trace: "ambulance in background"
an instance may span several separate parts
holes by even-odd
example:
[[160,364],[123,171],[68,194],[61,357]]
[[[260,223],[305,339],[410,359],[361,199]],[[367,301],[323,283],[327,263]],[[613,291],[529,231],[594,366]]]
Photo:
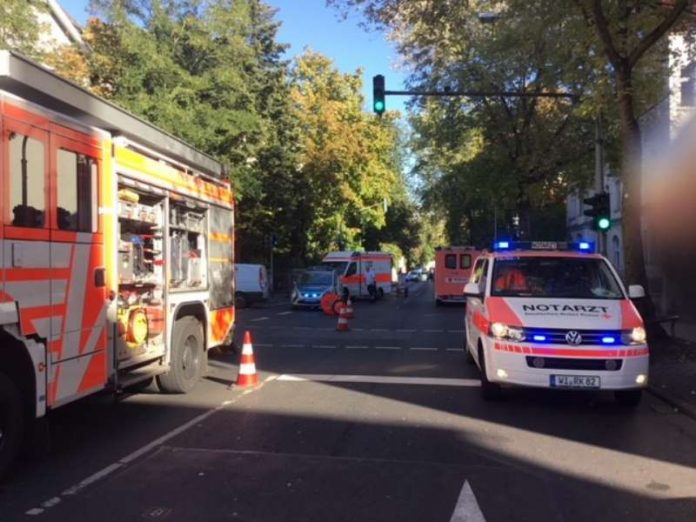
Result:
[[327,265],[339,274],[340,281],[344,288],[348,289],[349,294],[354,297],[369,297],[366,278],[367,269],[371,266],[376,276],[377,296],[380,298],[392,292],[393,270],[394,261],[391,254],[384,252],[333,252],[327,254],[322,261],[322,265]]
[[434,286],[434,297],[437,305],[447,302],[465,303],[466,299],[463,294],[465,285],[469,280],[475,261],[482,252],[470,246],[451,246],[449,247],[437,247],[435,257]]

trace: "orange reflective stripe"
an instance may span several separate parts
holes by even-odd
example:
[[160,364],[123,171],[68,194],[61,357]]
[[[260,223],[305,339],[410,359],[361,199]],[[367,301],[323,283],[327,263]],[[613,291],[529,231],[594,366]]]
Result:
[[220,242],[232,242],[234,238],[230,235],[218,232],[211,232],[209,235],[209,239],[213,241]]
[[0,279],[4,278],[7,282],[41,281],[48,280],[67,280],[70,276],[70,268],[59,269],[39,268],[14,268],[12,269],[0,269]]
[[222,308],[224,309],[212,310],[210,313],[210,323],[212,340],[212,344],[223,342],[233,325],[235,320],[235,307]]

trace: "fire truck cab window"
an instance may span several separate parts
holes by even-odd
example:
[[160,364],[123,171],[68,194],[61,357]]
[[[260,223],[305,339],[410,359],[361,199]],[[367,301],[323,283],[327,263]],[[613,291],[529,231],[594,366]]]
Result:
[[445,267],[448,269],[456,269],[457,267],[457,255],[455,254],[447,254],[445,257]]
[[46,205],[45,184],[45,175],[46,171],[44,145],[41,141],[18,133],[11,133],[9,137],[10,193],[10,207],[12,214],[12,226],[43,228],[45,224]]
[[87,156],[59,148],[57,159],[57,212],[58,228],[62,230],[85,232],[97,232],[97,164],[95,160]]

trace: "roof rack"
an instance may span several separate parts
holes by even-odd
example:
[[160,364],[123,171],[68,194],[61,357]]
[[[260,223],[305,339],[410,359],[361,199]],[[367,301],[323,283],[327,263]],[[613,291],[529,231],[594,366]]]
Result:
[[13,51],[0,50],[0,88],[31,102],[68,116],[84,124],[107,131],[114,136],[124,136],[136,143],[141,144],[175,160],[193,167],[204,174],[223,180],[227,173],[224,165],[212,157],[192,147],[182,140],[110,102],[93,94],[76,84],[57,75],[48,69]]

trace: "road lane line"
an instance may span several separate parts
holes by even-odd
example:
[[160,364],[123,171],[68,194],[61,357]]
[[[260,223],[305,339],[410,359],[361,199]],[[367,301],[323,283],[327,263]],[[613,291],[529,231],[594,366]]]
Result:
[[281,344],[280,347],[283,348],[303,348],[306,346],[302,344]]
[[413,333],[417,331],[414,329],[398,329],[395,331],[402,333]]
[[461,352],[465,350],[462,348],[447,348],[446,351],[455,352]]
[[477,501],[469,483],[465,481],[462,488],[453,513],[450,522],[485,522],[485,519],[480,509]]
[[350,345],[346,346],[346,349],[367,349],[370,347],[363,345]]
[[253,319],[249,320],[252,322],[255,322],[267,320],[270,318],[268,317],[262,317]]
[[424,329],[426,330],[422,330],[426,333],[444,333],[444,329]]
[[236,402],[247,394],[255,391],[263,387],[268,380],[268,378],[264,383],[257,387],[246,391],[232,399],[225,400],[217,406],[205,412],[134,451],[123,457],[117,461],[108,465],[65,490],[59,495],[44,502],[42,505],[46,509],[34,508],[26,511],[25,514],[34,516],[42,514],[45,510],[58,504],[62,497],[67,497],[75,495],[85,488],[103,479],[131,463],[145,454],[162,445],[166,442],[198,424],[217,412]]
[[438,348],[436,347],[412,347],[408,349],[410,350],[417,351],[438,351]]
[[369,330],[372,332],[387,332],[390,330],[383,328],[373,328]]
[[285,312],[281,312],[277,313],[277,315],[282,316],[292,314],[292,311],[283,311]]
[[334,345],[312,345],[312,348],[323,349],[335,349],[338,347]]
[[481,382],[477,379],[447,378],[429,377],[380,376],[368,375],[315,374],[282,374],[273,382],[329,382],[352,383],[389,384],[422,385],[447,386],[456,387],[479,387]]
[[401,347],[393,346],[376,346],[375,349],[380,350],[401,350]]
[[453,330],[448,330],[448,333],[463,333],[466,331],[462,329],[451,329]]

